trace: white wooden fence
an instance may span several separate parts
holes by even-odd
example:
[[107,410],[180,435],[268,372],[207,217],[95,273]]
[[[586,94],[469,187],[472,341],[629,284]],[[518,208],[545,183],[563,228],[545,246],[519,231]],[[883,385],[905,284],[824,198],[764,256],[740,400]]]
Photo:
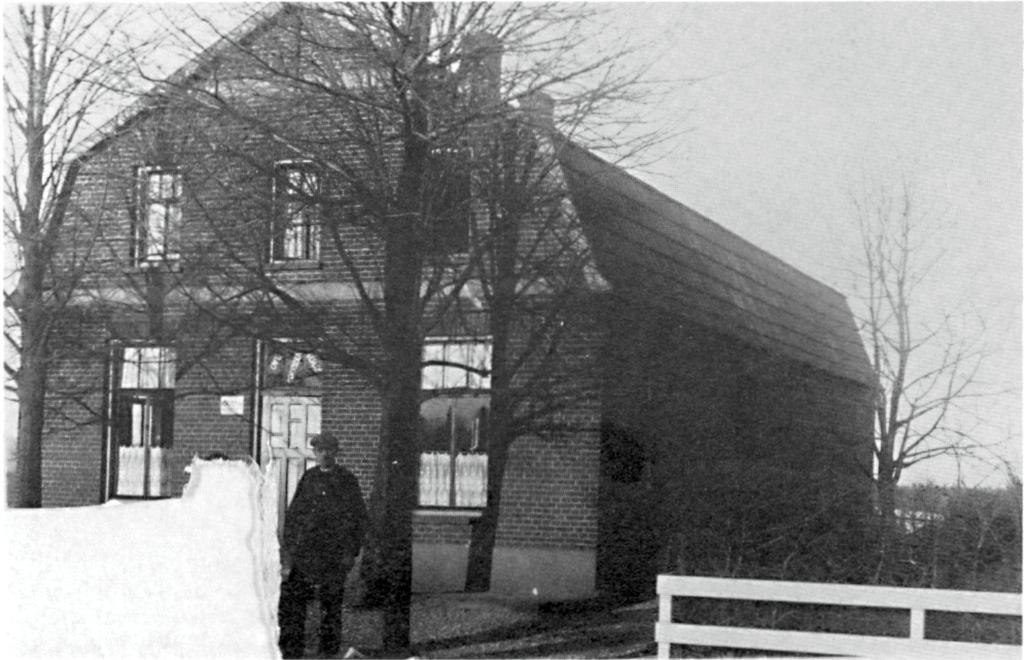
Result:
[[[670,644],[737,648],[851,656],[888,657],[899,656],[975,658],[1021,658],[1021,646],[930,640],[924,639],[925,611],[934,610],[1021,616],[1021,594],[755,580],[659,575],[657,583],[659,614],[655,632],[659,658],[669,658]],[[910,610],[910,638],[781,630],[672,623],[672,600],[673,596],[887,608]]]

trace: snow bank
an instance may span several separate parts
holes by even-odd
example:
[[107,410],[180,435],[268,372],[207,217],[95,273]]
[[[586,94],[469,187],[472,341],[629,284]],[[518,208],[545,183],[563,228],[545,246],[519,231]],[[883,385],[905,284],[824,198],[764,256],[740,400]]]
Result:
[[141,502],[112,502],[102,506],[33,510],[7,510],[3,520],[7,549],[4,629],[5,657],[145,658],[278,658],[276,608],[279,579],[275,494],[255,466],[236,461],[196,461],[192,461],[190,481],[181,499]]

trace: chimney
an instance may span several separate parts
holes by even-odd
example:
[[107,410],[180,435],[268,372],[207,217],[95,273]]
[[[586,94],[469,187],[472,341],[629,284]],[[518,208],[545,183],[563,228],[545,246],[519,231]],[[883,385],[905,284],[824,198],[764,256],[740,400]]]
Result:
[[555,130],[554,119],[554,113],[555,103],[551,96],[541,91],[532,91],[520,99],[520,106],[524,119],[531,128],[540,132],[551,132]]
[[462,68],[464,69],[469,98],[473,106],[484,107],[500,102],[500,82],[503,48],[501,41],[496,36],[486,33],[472,33],[465,36],[463,42]]

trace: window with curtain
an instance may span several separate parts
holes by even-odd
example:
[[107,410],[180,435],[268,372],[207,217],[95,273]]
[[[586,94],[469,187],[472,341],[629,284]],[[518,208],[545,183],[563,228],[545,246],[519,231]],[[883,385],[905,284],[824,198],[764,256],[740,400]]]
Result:
[[425,396],[420,408],[420,449],[419,505],[427,507],[479,508],[487,504],[487,429],[490,400],[490,340],[468,339],[433,339],[425,341],[422,388]]

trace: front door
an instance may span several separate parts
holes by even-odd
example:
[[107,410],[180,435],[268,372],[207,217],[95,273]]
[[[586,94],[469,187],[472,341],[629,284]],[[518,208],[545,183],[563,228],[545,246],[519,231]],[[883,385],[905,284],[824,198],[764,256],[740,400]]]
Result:
[[315,464],[313,450],[309,444],[310,436],[320,433],[321,411],[320,398],[315,396],[298,396],[269,394],[264,397],[263,414],[263,456],[265,461],[275,462],[268,474],[277,474],[278,510],[278,531],[282,532],[285,511],[294,494],[299,480],[305,470]]

